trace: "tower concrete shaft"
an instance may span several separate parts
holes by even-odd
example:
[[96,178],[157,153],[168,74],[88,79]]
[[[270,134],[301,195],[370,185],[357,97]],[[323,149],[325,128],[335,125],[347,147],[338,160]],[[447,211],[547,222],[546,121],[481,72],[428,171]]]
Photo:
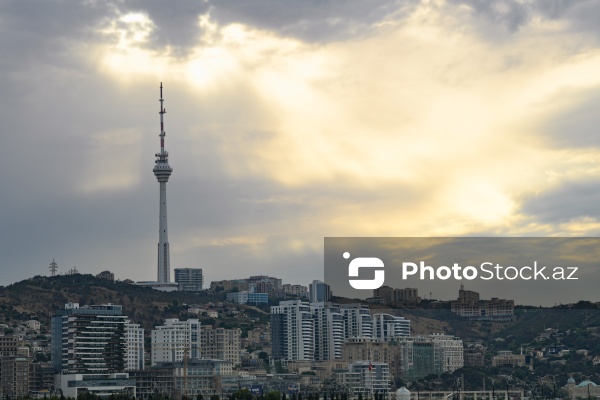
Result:
[[167,218],[167,207],[166,184],[173,170],[168,163],[168,152],[165,151],[164,142],[165,134],[163,117],[167,110],[163,108],[162,83],[160,84],[160,127],[161,131],[159,136],[161,147],[160,152],[155,154],[156,158],[153,171],[159,183],[159,189],[160,193],[159,200],[159,233],[157,269],[158,269],[157,281],[163,283],[170,282],[170,257],[168,237]]

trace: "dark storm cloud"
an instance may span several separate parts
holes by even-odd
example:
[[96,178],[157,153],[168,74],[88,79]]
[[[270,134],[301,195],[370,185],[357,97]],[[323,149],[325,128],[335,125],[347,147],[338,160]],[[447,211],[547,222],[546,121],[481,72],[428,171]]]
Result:
[[507,29],[511,32],[515,32],[524,24],[529,21],[531,15],[531,11],[528,5],[513,0],[501,1],[469,0],[453,0],[452,3],[460,5],[461,4],[469,5],[475,14],[479,17],[483,17],[487,20],[492,22]]
[[209,12],[212,19],[222,25],[233,23],[241,23],[256,28],[275,32],[283,36],[288,36],[311,42],[327,42],[333,40],[346,40],[369,34],[374,24],[392,15],[396,18],[401,16],[400,10],[409,8],[417,2],[400,2],[392,0],[374,0],[367,2],[359,0],[338,0],[316,1],[289,0],[285,1],[273,0],[251,0],[247,1],[227,0],[209,1],[187,0],[168,2],[157,0],[135,0],[116,5],[122,13],[129,12],[145,12],[156,25],[156,29],[152,34],[148,46],[161,48],[167,45],[172,46],[176,55],[183,55],[198,43],[199,36],[203,33],[198,25],[198,17]]
[[186,0],[172,1],[150,0],[133,0],[118,5],[121,13],[132,12],[142,12],[147,13],[149,18],[154,22],[156,28],[152,33],[147,45],[151,47],[163,48],[169,45],[173,51],[175,56],[185,56],[190,49],[198,44],[199,37],[201,33],[198,23],[199,16],[206,13],[210,8],[207,2],[199,0]]
[[375,0],[367,2],[359,0],[294,1],[262,0],[245,1],[226,0],[224,1],[211,1],[215,18],[222,23],[232,23],[237,22],[260,28],[277,32],[285,36],[290,36],[313,42],[324,42],[332,40],[346,40],[369,33],[373,25],[391,15],[397,15],[403,6],[407,8],[416,2],[401,2],[390,0]]
[[41,62],[62,67],[66,67],[77,59],[77,55],[70,53],[72,44],[85,41],[91,44],[98,39],[94,31],[104,18],[114,16],[114,10],[108,2],[33,1],[8,0],[0,2],[0,29],[2,33],[0,40],[0,46],[3,56],[0,60],[0,65],[3,69],[21,68],[29,63]]
[[600,3],[593,0],[536,0],[528,2],[513,0],[490,1],[480,0],[451,0],[451,4],[462,5],[469,5],[476,18],[474,24],[489,38],[502,36],[503,31],[497,28],[503,28],[504,32],[515,33],[530,22],[533,18],[538,18],[550,20],[561,20],[566,22],[570,31],[582,33],[591,33],[600,39],[600,29],[597,23],[600,17]]
[[598,207],[600,203],[600,180],[596,179],[572,181],[565,182],[553,189],[529,197],[525,197],[522,201],[522,212],[526,215],[532,217],[537,221],[544,223],[554,224],[566,222],[574,219],[587,217],[595,219],[600,219],[600,213]]

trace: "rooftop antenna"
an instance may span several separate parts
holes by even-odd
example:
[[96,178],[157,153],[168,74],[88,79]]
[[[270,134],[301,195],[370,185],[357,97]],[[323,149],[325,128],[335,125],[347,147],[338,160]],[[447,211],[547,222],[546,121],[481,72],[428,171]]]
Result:
[[51,276],[55,276],[58,266],[54,259],[53,259],[51,263],[50,264],[49,268],[51,272]]
[[163,90],[162,81],[160,84],[160,113],[159,111],[160,117],[161,132],[160,134],[161,150],[160,154],[163,158],[165,156],[164,141],[165,134],[164,127],[163,115],[166,113],[166,109],[163,106],[163,100],[164,102],[162,91]]

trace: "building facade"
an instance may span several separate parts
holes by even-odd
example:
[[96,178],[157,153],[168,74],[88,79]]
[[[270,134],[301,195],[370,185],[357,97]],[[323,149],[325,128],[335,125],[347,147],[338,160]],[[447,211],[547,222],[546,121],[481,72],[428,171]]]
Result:
[[126,323],[127,317],[123,315],[121,306],[112,304],[79,306],[79,303],[67,303],[64,310],[59,310],[52,320],[52,362],[55,373],[76,374],[107,374],[124,371],[126,366]]
[[314,361],[324,361],[338,359],[342,359],[342,346],[344,339],[344,328],[343,317],[337,305],[333,305],[330,303],[321,302],[317,303],[310,303],[310,309],[314,322]]
[[410,320],[403,317],[386,314],[375,314],[372,316],[373,320],[373,333],[375,338],[381,341],[387,341],[396,338],[410,336]]
[[175,281],[178,285],[178,290],[181,291],[194,292],[198,292],[203,290],[203,270],[199,268],[178,268],[174,270],[175,277]]
[[214,329],[210,326],[203,326],[200,335],[201,342],[202,358],[207,359],[213,359],[224,360],[230,362],[232,366],[239,366],[241,363],[241,330],[237,328],[233,329],[218,328]]
[[134,370],[144,369],[145,360],[144,353],[144,329],[138,324],[128,323],[125,325],[126,335],[127,356],[126,369],[127,371]]
[[309,302],[314,303],[323,302],[327,302],[331,301],[331,292],[330,285],[318,280],[314,280],[309,286]]
[[177,319],[166,319],[165,325],[156,327],[151,333],[151,366],[166,362],[178,362],[186,359],[195,359],[201,357],[200,341],[200,323],[198,319],[189,319],[186,321],[181,321]]
[[314,359],[314,324],[310,308],[309,303],[298,300],[281,301],[278,306],[271,306],[272,354],[272,360],[289,361],[305,360],[310,361]]
[[340,312],[342,313],[344,322],[344,339],[355,338],[373,338],[373,324],[371,315],[368,306],[360,304],[345,304],[340,306]]

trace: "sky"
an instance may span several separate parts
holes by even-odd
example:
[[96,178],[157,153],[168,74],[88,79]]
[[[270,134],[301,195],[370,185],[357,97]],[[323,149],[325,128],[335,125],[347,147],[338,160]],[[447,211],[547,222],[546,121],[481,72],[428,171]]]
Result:
[[5,285],[37,275],[49,275],[48,265],[55,258],[62,274],[75,267],[82,273],[114,272],[117,279],[155,280],[158,233],[158,184],[152,173],[155,153],[159,150],[159,84],[164,85],[166,146],[173,172],[167,186],[171,268],[203,268],[206,282],[263,274],[281,277],[285,283],[306,283],[323,277],[323,237],[338,236],[598,236],[600,188],[600,112],[600,3],[596,1],[539,0],[499,1],[225,0],[45,1],[4,0],[0,2],[0,120],[2,124],[0,212],[0,284]]

